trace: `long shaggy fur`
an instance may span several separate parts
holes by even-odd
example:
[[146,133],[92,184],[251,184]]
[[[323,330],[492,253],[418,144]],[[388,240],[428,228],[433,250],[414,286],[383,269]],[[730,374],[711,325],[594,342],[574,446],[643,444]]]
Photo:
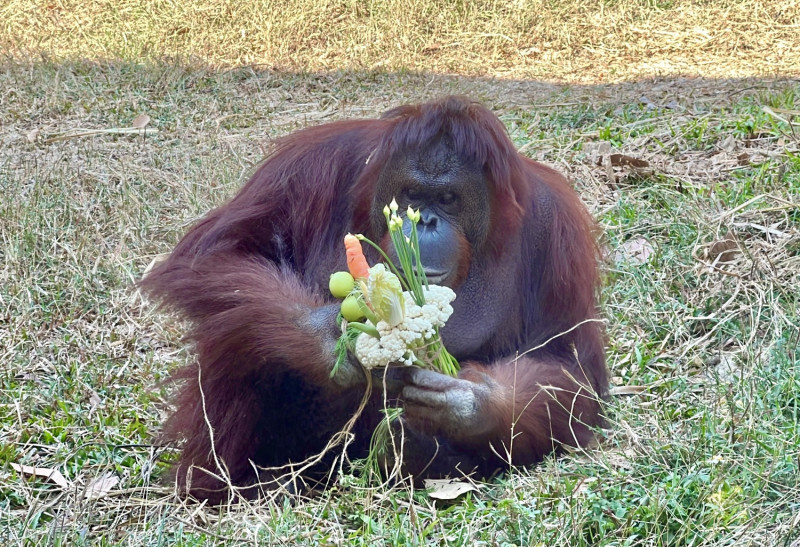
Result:
[[[474,468],[487,475],[510,464],[532,464],[559,447],[587,445],[601,421],[599,400],[607,386],[602,331],[596,319],[597,259],[593,221],[562,175],[517,153],[499,120],[485,108],[464,98],[448,97],[435,102],[392,109],[380,119],[342,121],[303,130],[278,140],[269,156],[233,200],[207,214],[180,241],[170,256],[140,283],[143,290],[191,322],[196,362],[175,374],[181,385],[175,411],[164,426],[163,438],[183,444],[176,474],[184,493],[218,502],[229,494],[218,477],[218,460],[234,485],[247,486],[260,479],[254,466],[271,467],[300,461],[320,451],[356,410],[363,391],[339,388],[329,377],[333,351],[304,320],[311,309],[333,302],[326,289],[329,274],[346,268],[341,242],[346,232],[371,234],[370,218],[376,181],[390,157],[447,135],[459,153],[482,165],[490,186],[490,235],[484,249],[468,249],[474,268],[481,264],[497,272],[496,281],[484,287],[491,297],[479,301],[461,293],[455,302],[454,325],[474,325],[463,334],[483,341],[479,350],[460,356],[463,378],[489,378],[502,387],[485,418],[492,426],[490,436],[465,445],[426,435],[423,425],[408,433],[419,441],[406,457],[410,473],[447,474],[457,466]],[[355,429],[354,456],[363,455],[378,416],[379,401],[370,404]]]

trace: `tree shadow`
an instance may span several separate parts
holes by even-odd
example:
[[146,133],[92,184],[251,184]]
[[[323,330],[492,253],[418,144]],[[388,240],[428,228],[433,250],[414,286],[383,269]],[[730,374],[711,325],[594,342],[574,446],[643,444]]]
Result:
[[768,78],[729,78],[719,79],[676,75],[614,83],[580,84],[550,81],[464,76],[411,71],[387,72],[345,70],[325,72],[283,72],[252,66],[219,69],[193,59],[166,58],[158,62],[102,61],[87,59],[57,60],[41,54],[27,59],[8,57],[0,61],[0,82],[6,91],[0,102],[7,107],[0,117],[5,124],[26,123],[82,118],[89,124],[115,122],[118,114],[165,109],[159,121],[170,122],[169,110],[176,108],[197,108],[200,115],[213,115],[215,123],[227,123],[232,126],[251,127],[260,120],[267,121],[272,133],[337,118],[374,116],[393,106],[427,100],[447,94],[465,95],[484,103],[501,115],[507,111],[532,110],[556,107],[643,104],[650,108],[681,106],[688,108],[727,104],[748,95],[791,89],[798,85],[800,78],[788,76]]

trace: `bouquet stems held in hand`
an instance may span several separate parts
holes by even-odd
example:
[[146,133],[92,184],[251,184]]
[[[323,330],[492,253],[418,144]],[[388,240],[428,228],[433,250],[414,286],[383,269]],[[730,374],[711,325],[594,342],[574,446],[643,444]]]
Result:
[[[456,295],[450,288],[428,284],[421,262],[417,225],[421,214],[409,207],[406,216],[410,223],[410,235],[406,236],[403,229],[404,219],[397,214],[397,205],[394,200],[384,210],[388,230],[399,264],[399,269],[379,246],[364,236],[348,234],[344,239],[348,266],[353,279],[352,286],[342,305],[342,315],[346,322],[343,334],[337,345],[337,366],[351,350],[365,368],[375,368],[397,363],[419,366],[455,376],[459,369],[458,362],[444,347],[439,332],[453,311],[450,304]],[[361,247],[361,242],[372,245],[385,261],[369,267]],[[331,292],[338,296],[345,293],[340,283],[334,283],[334,277],[341,277],[342,272],[337,272],[331,278]]]

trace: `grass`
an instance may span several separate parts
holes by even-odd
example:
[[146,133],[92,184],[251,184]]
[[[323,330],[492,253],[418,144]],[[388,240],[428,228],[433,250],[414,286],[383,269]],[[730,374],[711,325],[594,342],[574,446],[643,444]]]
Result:
[[796,74],[800,71],[800,46],[796,38],[800,25],[800,5],[795,1],[722,0],[717,2],[658,0],[597,0],[584,2],[544,0],[313,0],[278,0],[178,2],[155,0],[8,0],[0,11],[0,46],[19,52],[55,51],[71,57],[133,60],[163,56],[196,58],[216,66],[252,65],[289,71],[370,70],[394,71],[423,70],[473,75],[491,74],[507,78],[540,79],[590,83],[679,74],[709,77],[745,77]]
[[[797,2],[687,2],[523,3],[453,3],[449,13],[418,0],[399,11],[392,2],[320,2],[314,16],[272,14],[265,3],[33,2],[14,0],[0,8],[0,44],[7,52],[0,67],[0,541],[8,545],[440,544],[445,545],[796,545],[800,535],[800,390],[798,299],[800,288],[800,92],[797,85]],[[611,424],[602,445],[503,476],[450,503],[437,502],[421,490],[364,490],[346,474],[332,490],[292,505],[281,499],[221,510],[181,502],[159,478],[175,451],[151,443],[168,409],[169,394],[159,382],[190,357],[174,319],[156,314],[131,287],[155,256],[168,251],[195,218],[233,194],[263,155],[270,139],[299,127],[344,117],[376,115],[389,106],[454,92],[470,94],[495,108],[522,151],[567,173],[603,227],[606,284],[602,296],[614,393],[607,406]],[[148,135],[113,132],[77,137],[78,130],[128,128],[143,112],[151,118]],[[59,471],[64,481],[21,473],[11,463]],[[471,77],[433,75],[430,71],[456,71]],[[343,16],[333,32],[321,32],[334,18]],[[633,168],[612,153],[641,161]],[[545,23],[526,33],[534,16]],[[390,30],[386,13],[400,13]],[[441,46],[424,50],[433,36]]]

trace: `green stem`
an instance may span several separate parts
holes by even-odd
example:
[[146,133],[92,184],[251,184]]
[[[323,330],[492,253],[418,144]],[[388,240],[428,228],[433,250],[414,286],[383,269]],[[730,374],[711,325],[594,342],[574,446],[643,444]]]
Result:
[[[392,230],[390,226],[390,235],[394,245],[406,279],[407,280],[408,290],[412,295],[417,305],[422,305],[425,303],[424,294],[422,288],[423,283],[427,284],[424,272],[421,266],[418,235],[415,221],[408,219],[411,224],[411,237],[407,240],[402,228]],[[416,271],[414,268],[415,261],[417,265]],[[402,219],[404,224],[407,217]]]
[[359,309],[362,313],[373,325],[377,325],[379,320],[373,311],[368,306],[364,299],[364,295],[359,294],[356,301],[359,307]]
[[351,328],[379,339],[380,337],[378,330],[374,326],[359,322],[347,322],[348,329]]
[[402,228],[393,230],[390,227],[390,235],[398,256],[403,271],[408,283],[413,290],[413,276],[409,275],[411,268],[411,258],[409,254],[408,248]]
[[422,289],[423,286],[428,287],[427,278],[421,263],[421,258],[418,233],[417,228],[417,222],[412,221],[411,236],[411,246],[416,260],[417,268],[414,276],[417,290],[415,292],[415,300],[417,304],[421,306],[425,303],[424,293]]
[[364,242],[370,245],[378,251],[390,269],[400,280],[405,290],[410,290],[410,289],[405,280],[388,256],[381,247],[369,239],[364,236],[360,234],[356,236],[359,240]]

